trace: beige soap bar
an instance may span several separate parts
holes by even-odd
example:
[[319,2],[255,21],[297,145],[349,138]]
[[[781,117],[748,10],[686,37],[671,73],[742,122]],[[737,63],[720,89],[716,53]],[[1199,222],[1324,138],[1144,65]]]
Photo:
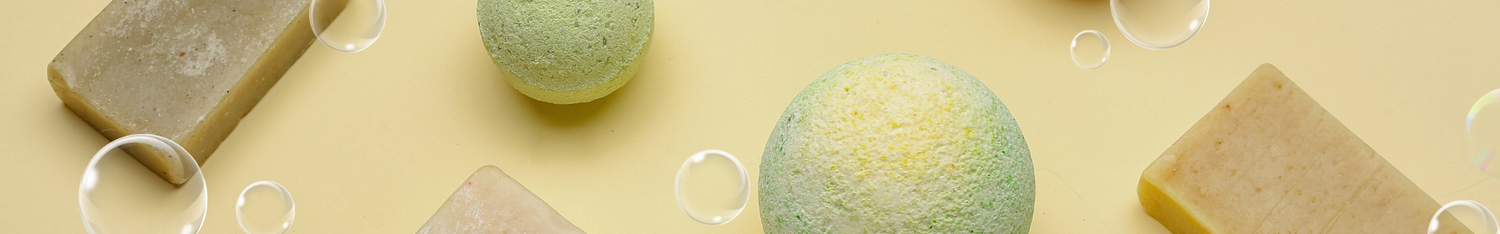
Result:
[[[54,90],[66,106],[109,139],[144,133],[164,136],[181,144],[201,165],[245,116],[310,45],[314,38],[308,22],[308,0],[115,0],[108,4],[48,65],[49,80]],[[180,164],[169,163],[170,159],[141,148],[125,148],[139,161],[171,183],[180,184],[188,178],[180,173]]]
[[475,172],[458,188],[429,220],[418,230],[417,234],[462,233],[584,233],[519,183],[495,166],[489,165],[480,168]]
[[[1426,233],[1430,219],[1440,205],[1368,146],[1274,67],[1266,63],[1254,72],[1144,171],[1138,189],[1139,197],[1145,211],[1174,233]],[[1471,233],[1464,228],[1441,229],[1438,233]],[[1451,215],[1445,215],[1445,223],[1453,223]]]

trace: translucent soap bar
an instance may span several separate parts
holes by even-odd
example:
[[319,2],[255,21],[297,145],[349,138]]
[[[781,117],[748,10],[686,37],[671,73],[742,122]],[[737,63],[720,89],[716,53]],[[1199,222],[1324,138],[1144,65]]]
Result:
[[546,203],[496,166],[488,165],[480,168],[469,177],[448,199],[428,221],[418,230],[417,234],[472,233],[585,233],[558,213]]

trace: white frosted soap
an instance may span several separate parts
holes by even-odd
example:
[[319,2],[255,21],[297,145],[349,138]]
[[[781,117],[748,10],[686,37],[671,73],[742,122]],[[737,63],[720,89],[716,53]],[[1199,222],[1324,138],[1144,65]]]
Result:
[[564,218],[547,204],[497,167],[492,165],[487,165],[480,168],[469,177],[422,227],[418,230],[417,234],[458,233],[584,233]]

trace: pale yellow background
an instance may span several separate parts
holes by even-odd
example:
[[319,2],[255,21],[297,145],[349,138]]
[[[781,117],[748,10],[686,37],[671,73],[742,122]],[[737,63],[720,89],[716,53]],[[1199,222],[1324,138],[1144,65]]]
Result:
[[[755,197],[740,218],[720,227],[691,222],[676,206],[672,191],[674,171],[690,153],[719,148],[739,156],[755,178],[762,150],[775,121],[792,97],[814,78],[846,60],[883,53],[916,53],[947,61],[979,78],[1010,107],[1027,137],[1037,173],[1037,203],[1032,230],[1036,233],[1165,233],[1165,229],[1141,210],[1135,191],[1140,172],[1259,64],[1269,62],[1278,66],[1354,132],[1440,202],[1467,198],[1500,207],[1500,180],[1481,174],[1464,155],[1463,116],[1477,97],[1500,86],[1500,2],[1487,0],[1421,1],[1285,1],[1214,1],[1207,25],[1192,41],[1176,49],[1155,52],[1130,44],[1113,24],[1105,0],[851,1],[741,0],[664,0],[656,3],[655,40],[636,79],[612,95],[588,104],[558,106],[531,101],[503,82],[479,40],[473,0],[391,0],[384,35],[367,51],[345,55],[315,44],[288,72],[203,166],[210,190],[209,212],[203,233],[238,233],[232,209],[237,192],[255,180],[274,180],[289,188],[297,200],[297,218],[289,233],[413,233],[472,171],[487,163],[500,166],[582,229],[598,233],[759,233],[760,223]],[[46,81],[45,64],[108,3],[104,0],[0,0],[0,226],[8,233],[82,233],[75,191],[87,159],[107,141],[63,106]],[[1067,52],[1069,38],[1087,28],[1102,31],[1113,43],[1113,57],[1102,69],[1087,71],[1073,66]]]

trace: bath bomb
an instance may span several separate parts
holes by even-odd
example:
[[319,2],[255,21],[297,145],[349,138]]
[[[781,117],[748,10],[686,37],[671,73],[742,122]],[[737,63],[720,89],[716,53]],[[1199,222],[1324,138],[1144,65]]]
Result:
[[605,96],[620,88],[634,76],[650,43],[654,22],[654,8],[652,0],[478,0],[478,22],[482,39],[490,56],[512,86],[520,92],[536,100],[557,104],[570,104],[588,102]]
[[978,79],[952,65],[926,56],[903,54],[884,54],[852,60],[827,72],[801,91],[782,114],[764,149],[759,178],[759,202],[763,227],[767,233],[887,233],[910,232],[953,233],[1029,233],[1035,197],[1035,181],[1029,149],[1017,124],[1005,105]]

